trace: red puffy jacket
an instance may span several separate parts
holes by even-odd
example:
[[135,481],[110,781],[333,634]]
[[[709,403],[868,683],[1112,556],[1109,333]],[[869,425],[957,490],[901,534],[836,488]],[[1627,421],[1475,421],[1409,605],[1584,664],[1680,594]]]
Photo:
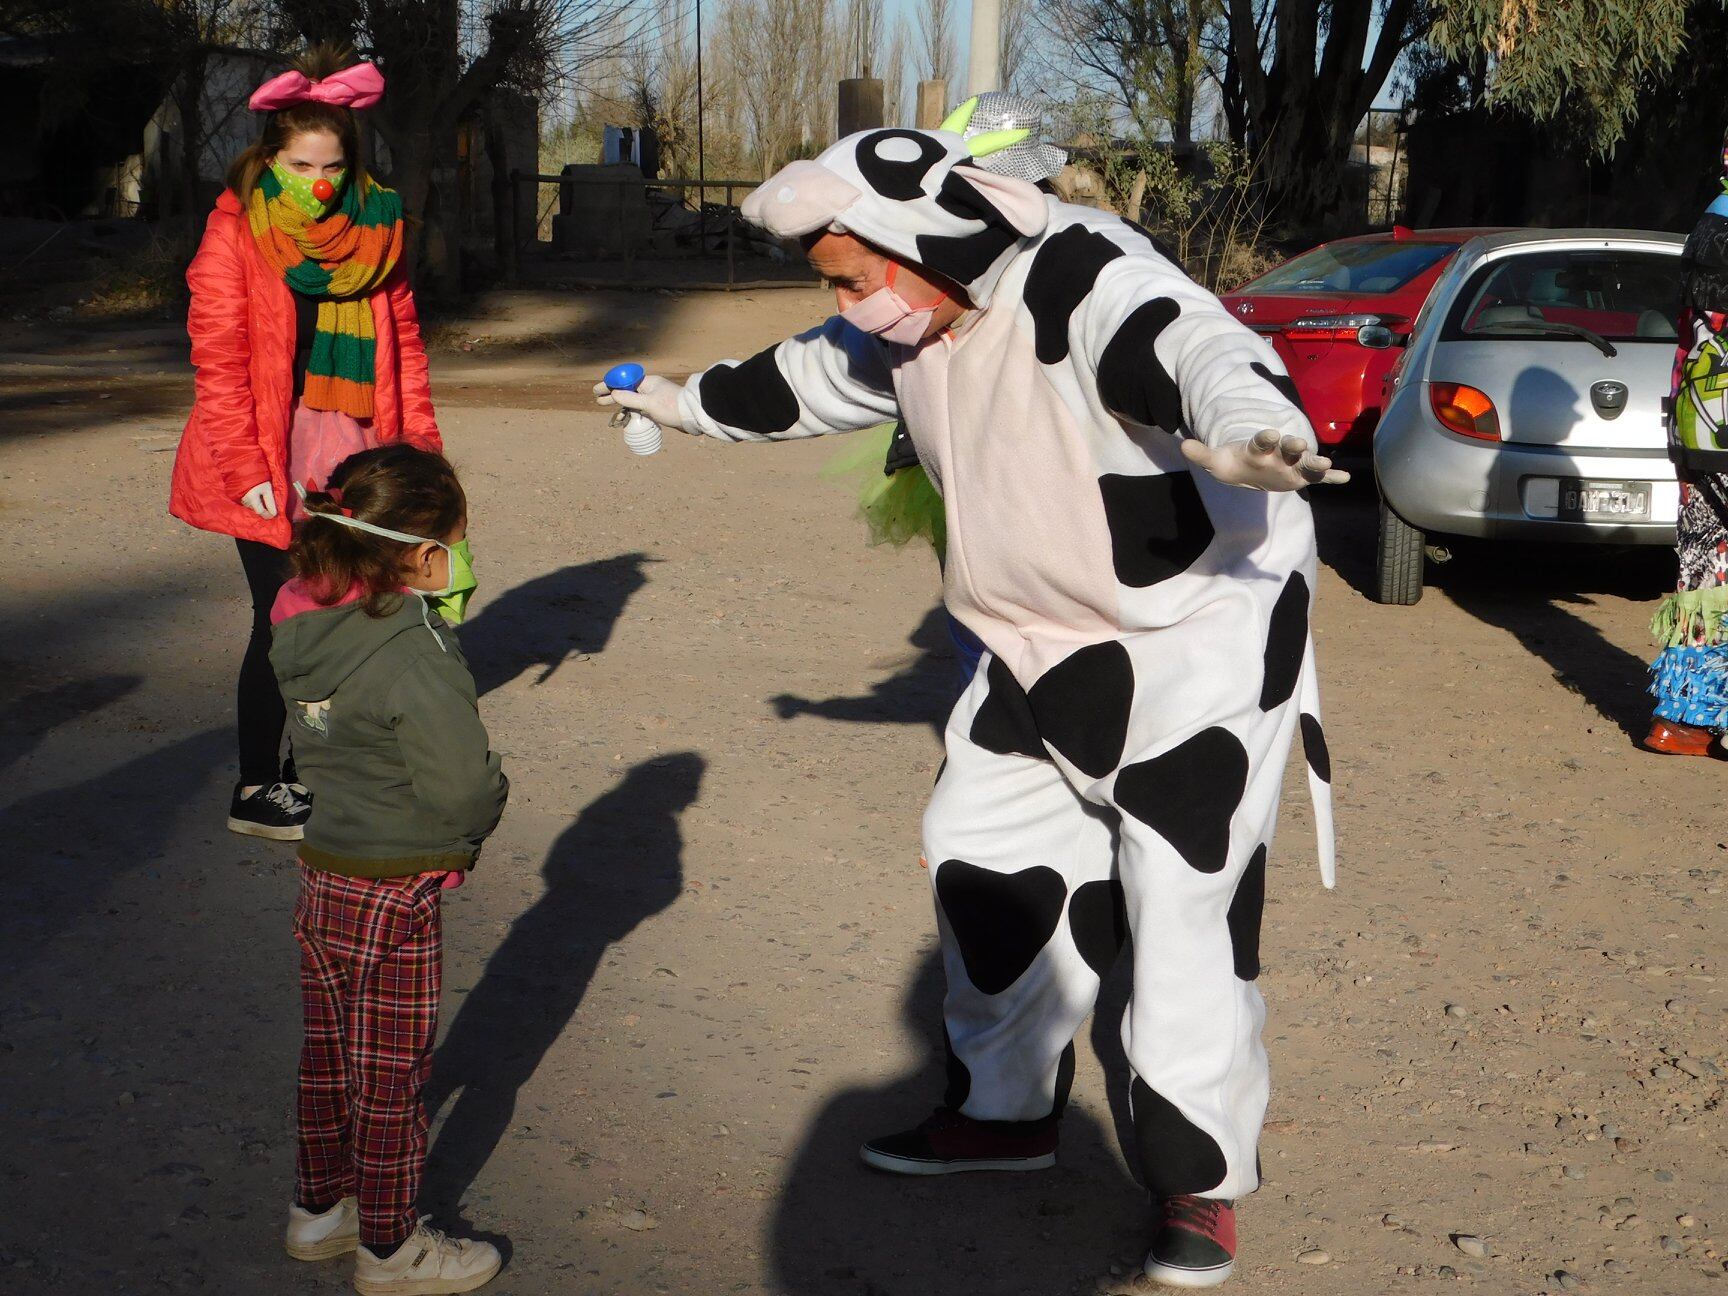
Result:
[[[292,535],[287,513],[288,430],[291,424],[297,316],[290,291],[260,256],[237,197],[226,191],[219,197],[187,276],[192,295],[188,319],[196,398],[179,446],[172,481],[170,513],[193,526],[287,549]],[[431,401],[428,368],[413,296],[400,267],[371,298],[376,336],[374,432],[380,444],[401,440],[439,452],[443,445]],[[266,520],[238,502],[245,493],[266,480],[271,481],[279,516]]]

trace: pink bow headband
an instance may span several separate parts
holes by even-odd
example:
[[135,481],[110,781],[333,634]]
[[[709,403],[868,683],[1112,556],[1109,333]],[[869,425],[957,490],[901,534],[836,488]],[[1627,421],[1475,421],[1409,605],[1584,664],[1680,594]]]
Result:
[[359,110],[372,107],[381,99],[385,85],[383,76],[372,63],[360,63],[315,82],[300,72],[291,70],[270,79],[253,92],[248,104],[253,111],[276,111],[301,103],[316,103]]

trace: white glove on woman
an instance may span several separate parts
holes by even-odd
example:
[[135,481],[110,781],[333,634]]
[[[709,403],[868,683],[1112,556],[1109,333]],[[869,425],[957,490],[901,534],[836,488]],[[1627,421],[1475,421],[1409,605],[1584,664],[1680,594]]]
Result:
[[1350,479],[1349,473],[1331,468],[1331,459],[1318,455],[1307,439],[1297,435],[1284,435],[1269,429],[1255,434],[1252,438],[1215,448],[1195,439],[1183,439],[1180,449],[1187,460],[1225,484],[1271,492],[1297,490],[1310,485],[1341,485]]
[[240,503],[266,520],[273,519],[279,514],[274,498],[272,485],[268,480],[247,491],[240,499]]
[[658,375],[649,375],[644,377],[636,390],[610,389],[603,382],[595,384],[593,391],[601,405],[615,404],[625,409],[639,412],[662,427],[687,432],[679,403],[682,386]]

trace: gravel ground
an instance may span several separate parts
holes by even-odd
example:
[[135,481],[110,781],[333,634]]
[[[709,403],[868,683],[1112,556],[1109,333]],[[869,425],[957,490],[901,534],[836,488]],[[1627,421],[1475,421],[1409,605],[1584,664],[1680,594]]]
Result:
[[[428,1208],[509,1245],[505,1294],[761,1292],[862,1296],[1133,1291],[1146,1214],[1121,1151],[1123,974],[1111,979],[1084,1048],[1059,1168],[1045,1174],[903,1183],[857,1166],[858,1141],[920,1118],[939,1095],[938,969],[916,833],[953,677],[928,553],[867,550],[843,488],[821,478],[833,446],[730,447],[679,440],[656,460],[632,460],[585,396],[600,361],[628,351],[671,373],[750,350],[820,316],[813,292],[510,300],[447,328],[435,371],[447,437],[470,488],[480,589],[464,636],[516,797],[472,884],[447,900],[448,956]],[[1265,962],[1274,1089],[1262,1191],[1243,1205],[1238,1293],[1626,1291],[1652,1295],[1728,1290],[1728,1177],[1724,1125],[1722,764],[1642,755],[1644,624],[1670,569],[1663,555],[1517,549],[1462,555],[1414,609],[1368,603],[1373,495],[1353,486],[1317,501],[1325,557],[1316,622],[1337,780],[1341,887],[1321,891],[1297,771],[1269,878]],[[227,834],[231,690],[248,614],[233,546],[165,517],[166,475],[190,390],[173,339],[14,321],[0,330],[0,513],[9,543],[0,590],[0,809],[9,866],[0,929],[0,1291],[26,1293],[332,1292],[346,1288],[342,1264],[295,1266],[279,1249],[293,1156],[289,1101],[297,1037],[291,849]]]

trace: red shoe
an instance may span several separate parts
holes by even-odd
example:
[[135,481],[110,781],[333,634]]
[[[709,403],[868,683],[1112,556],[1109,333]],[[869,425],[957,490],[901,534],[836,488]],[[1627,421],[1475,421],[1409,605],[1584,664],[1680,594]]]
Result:
[[1709,756],[1713,754],[1712,745],[1714,736],[1711,730],[1658,717],[1653,720],[1651,728],[1642,744],[1646,749],[1663,754],[1691,756]]
[[978,1170],[1031,1171],[1054,1166],[1059,1117],[1053,1116],[1036,1121],[1019,1122],[974,1120],[944,1106],[914,1129],[870,1140],[860,1149],[863,1162],[877,1169],[906,1175],[938,1175]]
[[1160,1201],[1162,1220],[1144,1264],[1144,1273],[1155,1281],[1168,1286],[1194,1288],[1217,1286],[1226,1281],[1232,1272],[1237,1241],[1233,1201],[1182,1195]]

